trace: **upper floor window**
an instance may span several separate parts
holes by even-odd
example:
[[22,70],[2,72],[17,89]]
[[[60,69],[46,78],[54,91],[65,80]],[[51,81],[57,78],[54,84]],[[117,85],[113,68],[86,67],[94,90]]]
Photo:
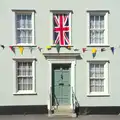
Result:
[[15,11],[15,33],[16,31],[15,38],[15,44],[20,45],[34,45],[35,41],[34,40],[35,35],[34,37],[34,11],[23,11],[19,10],[21,11]]
[[92,12],[88,12],[88,27],[89,25],[88,30],[88,38],[89,42],[88,40],[88,45],[101,45],[99,46],[104,45],[108,45],[108,12],[103,12],[97,11],[99,12],[95,11],[93,12],[92,10]]
[[53,46],[55,44],[59,44],[61,46],[67,46],[71,45],[71,12],[65,11],[66,12],[62,11],[62,12],[60,11],[56,12],[58,11],[54,11],[52,15],[52,18],[53,22],[52,20],[53,25],[52,30],[53,33],[52,34],[53,44],[52,42]]

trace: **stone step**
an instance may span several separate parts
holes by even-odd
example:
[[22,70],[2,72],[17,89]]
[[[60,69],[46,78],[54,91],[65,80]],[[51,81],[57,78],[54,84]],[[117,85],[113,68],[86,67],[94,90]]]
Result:
[[71,109],[58,109],[60,108],[54,110],[55,112],[68,113],[72,113],[74,111]]
[[54,108],[53,112],[54,110],[53,114],[49,114],[49,117],[53,117],[57,118],[55,117],[65,118],[69,118],[76,117],[76,115],[73,111],[73,109],[71,109],[70,105],[66,105],[68,106],[57,106],[59,107],[55,109],[54,105],[53,108]]
[[50,117],[54,118],[52,117],[57,118],[72,118],[76,117],[76,114],[72,113],[67,114],[65,113],[54,113],[56,114],[52,114],[48,116]]

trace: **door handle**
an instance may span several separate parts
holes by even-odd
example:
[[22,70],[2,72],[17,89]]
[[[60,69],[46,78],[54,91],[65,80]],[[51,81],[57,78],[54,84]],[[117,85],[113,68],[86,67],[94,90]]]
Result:
[[59,83],[59,86],[63,86],[65,84],[63,83]]

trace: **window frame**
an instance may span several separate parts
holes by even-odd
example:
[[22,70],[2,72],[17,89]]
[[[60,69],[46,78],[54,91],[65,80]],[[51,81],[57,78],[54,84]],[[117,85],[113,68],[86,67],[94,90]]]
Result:
[[[88,60],[87,63],[87,74],[88,78],[87,87],[87,96],[109,96],[109,88],[108,83],[109,85],[108,81],[109,83],[109,60]],[[96,64],[97,63],[104,63],[104,91],[102,92],[90,92],[90,71],[89,73],[90,67],[90,63]]]
[[[13,12],[13,46],[35,46],[35,12],[36,14],[35,10],[12,10]],[[32,42],[30,43],[19,43],[21,44],[17,43],[17,33],[16,20],[16,14],[31,14],[32,28],[31,27],[32,33]]]
[[[103,10],[99,11],[101,10],[96,11],[98,10],[94,11],[87,11],[87,45],[88,47],[91,46],[89,47],[94,46],[102,46],[100,47],[105,46],[109,47],[108,34],[108,23],[109,25],[108,20],[109,11],[105,10],[107,11],[101,11]],[[104,15],[104,43],[103,44],[97,43],[98,44],[92,43],[90,43],[90,15],[99,15],[97,16],[102,15]]]
[[[14,81],[14,93],[12,94],[36,94],[36,85],[35,87],[36,83],[35,85],[36,81],[36,58],[13,58],[13,65],[14,73],[13,71]],[[17,62],[32,62],[32,79],[33,77],[32,84],[32,90],[18,90],[18,86],[17,73]]]
[[71,10],[50,10],[50,27],[51,25],[50,30],[50,45],[52,46],[56,46],[53,42],[53,26],[54,28],[53,21],[53,15],[56,14],[69,14],[69,21],[70,27],[69,36],[70,44],[68,45],[64,45],[67,46],[72,46],[72,17],[73,11]]

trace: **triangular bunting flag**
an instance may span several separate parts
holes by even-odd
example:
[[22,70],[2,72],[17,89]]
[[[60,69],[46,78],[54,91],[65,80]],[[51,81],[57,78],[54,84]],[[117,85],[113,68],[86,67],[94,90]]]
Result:
[[92,53],[93,59],[96,55],[96,53]]
[[95,48],[92,49],[92,53],[93,59],[96,55],[97,49]]
[[49,51],[52,47],[50,46],[46,46],[46,47]]
[[67,46],[66,48],[70,50],[71,50],[71,46]]
[[79,49],[75,48],[74,47],[74,51],[79,51]]
[[19,48],[20,54],[24,54],[23,53],[24,48],[21,46],[17,47]]
[[106,49],[105,48],[101,48],[101,52],[105,51]]
[[111,50],[114,55],[114,52],[115,48],[113,47],[111,47]]
[[86,48],[82,48],[83,54],[86,50]]
[[96,53],[97,51],[97,49],[96,48],[92,48],[92,53]]
[[38,47],[38,49],[41,53],[42,48]]
[[58,54],[60,51],[61,46],[58,44],[56,44],[56,47]]
[[0,45],[4,50],[5,46],[4,45]]
[[15,53],[15,48],[13,46],[9,46],[10,50]]
[[33,50],[33,47],[29,47],[31,54]]

